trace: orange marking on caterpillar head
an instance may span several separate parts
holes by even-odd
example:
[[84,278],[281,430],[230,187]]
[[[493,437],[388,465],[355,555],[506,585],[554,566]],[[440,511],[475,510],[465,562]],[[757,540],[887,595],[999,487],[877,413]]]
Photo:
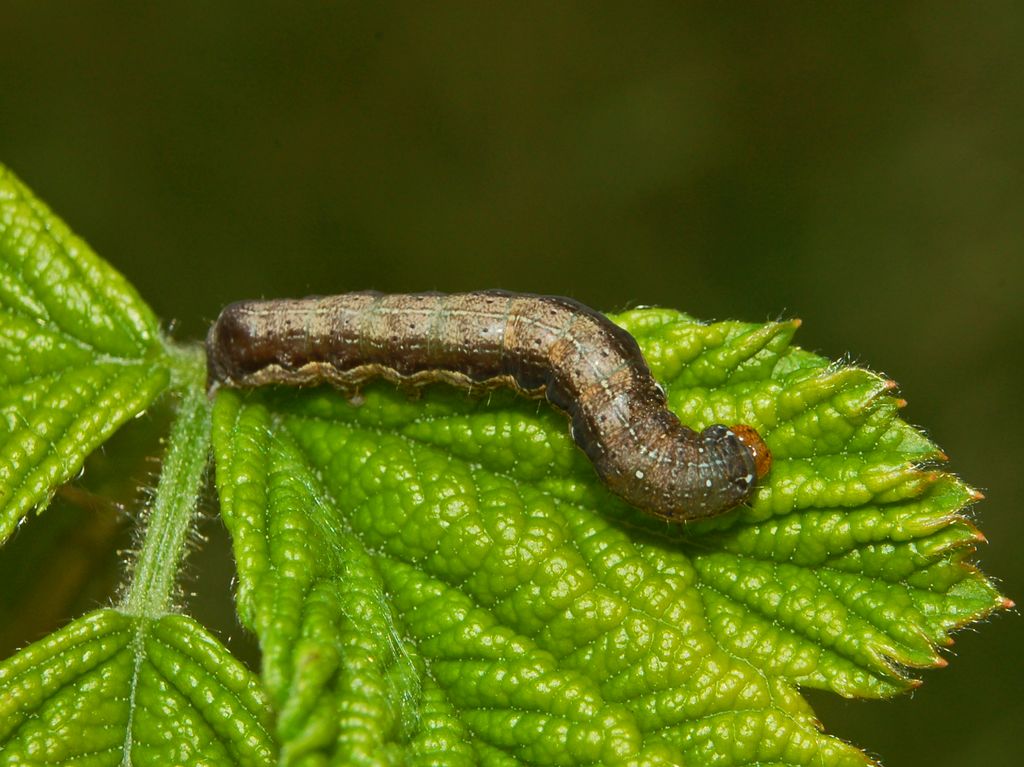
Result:
[[739,440],[753,455],[755,463],[757,478],[761,479],[769,473],[772,463],[771,452],[763,439],[753,427],[743,424],[739,424],[729,427]]

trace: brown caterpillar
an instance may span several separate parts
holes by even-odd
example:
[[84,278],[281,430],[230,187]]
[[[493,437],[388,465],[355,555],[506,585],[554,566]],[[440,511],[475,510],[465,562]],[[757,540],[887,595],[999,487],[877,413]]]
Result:
[[442,381],[459,386],[509,386],[527,396],[544,397],[569,415],[574,441],[587,455],[607,487],[635,507],[676,523],[717,515],[749,500],[771,464],[770,451],[753,427],[713,425],[698,433],[681,423],[667,407],[665,393],[654,380],[634,338],[599,313],[569,298],[484,290],[460,294],[386,294],[362,292],[297,300],[245,301],[226,306],[207,334],[209,384],[237,387],[283,384],[302,386],[328,382],[349,391],[372,377],[413,384]]

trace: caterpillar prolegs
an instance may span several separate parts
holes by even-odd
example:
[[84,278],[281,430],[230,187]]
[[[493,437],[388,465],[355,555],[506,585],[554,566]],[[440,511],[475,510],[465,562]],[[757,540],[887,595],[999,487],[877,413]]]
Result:
[[598,312],[568,298],[496,291],[461,293],[385,294],[366,292],[291,300],[245,301],[226,306],[208,333],[207,348],[210,386],[248,387],[275,384],[304,386],[327,382],[348,390],[372,378],[415,384],[441,381],[460,386],[509,386],[526,396],[543,397],[569,416],[575,443],[585,452],[607,487],[632,505],[671,522],[684,522],[720,514],[751,499],[758,480],[770,470],[771,455],[763,440],[750,425],[711,425],[699,433],[681,423],[667,407],[665,394],[653,378],[634,338]]

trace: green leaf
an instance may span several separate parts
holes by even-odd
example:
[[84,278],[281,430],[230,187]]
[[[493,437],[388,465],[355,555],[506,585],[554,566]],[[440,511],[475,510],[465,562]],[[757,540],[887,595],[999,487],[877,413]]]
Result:
[[169,615],[157,620],[129,616],[112,609],[93,612],[12,657],[0,665],[0,764],[21,767],[36,765],[145,766],[189,765],[260,766],[274,764],[274,748],[269,732],[269,709],[259,681],[198,624],[184,616]]
[[[0,765],[86,764],[91,765],[272,765],[276,760],[276,746],[270,731],[271,710],[259,679],[245,668],[204,629],[189,618],[169,612],[177,572],[207,464],[211,426],[211,405],[205,391],[202,358],[193,354],[188,386],[183,388],[148,519],[147,530],[121,607],[89,614],[0,664]],[[188,371],[183,358],[180,374]]]
[[127,420],[142,412],[168,385],[170,374],[156,318],[123,277],[102,261],[5,168],[0,165],[0,543],[10,535],[20,519],[34,507],[45,506],[56,487],[74,477],[81,470],[85,457]]
[[672,527],[627,506],[606,491],[569,437],[564,417],[549,407],[500,391],[479,399],[447,386],[431,386],[417,398],[379,383],[350,398],[332,389],[218,392],[213,436],[222,513],[232,533],[239,573],[238,612],[262,643],[264,680],[278,714],[276,729],[283,764],[512,764],[862,765],[871,762],[862,752],[824,733],[797,688],[811,685],[849,696],[886,697],[915,685],[908,668],[945,665],[935,646],[948,642],[948,632],[1004,604],[989,582],[965,562],[980,535],[960,514],[977,496],[957,479],[932,467],[943,455],[924,436],[899,420],[891,382],[864,370],[840,366],[789,345],[797,323],[705,325],[672,310],[639,310],[614,318],[637,337],[674,410],[694,428],[715,422],[752,424],[766,438],[776,461],[753,506],[686,527]]
[[871,761],[859,750],[825,734],[797,690],[808,685],[856,697],[887,697],[917,685],[909,670],[946,664],[937,650],[953,630],[1007,604],[968,560],[981,535],[961,514],[979,495],[935,466],[946,457],[922,435],[899,420],[891,382],[861,369],[839,366],[789,345],[796,323],[704,325],[672,310],[641,310],[616,318],[637,337],[674,410],[690,425],[744,422],[757,428],[774,452],[775,466],[752,507],[684,527],[672,527],[630,508],[604,490],[554,410],[503,391],[481,399],[438,385],[416,398],[379,384],[350,399],[334,390],[219,392],[212,420],[218,487],[239,566],[239,612],[263,648],[263,686],[191,619],[168,612],[206,461],[212,419],[198,351],[165,345],[154,316],[127,284],[0,167],[0,540],[80,469],[87,454],[172,384],[181,398],[148,528],[122,606],[86,616],[0,665],[0,764],[393,764],[864,765]]

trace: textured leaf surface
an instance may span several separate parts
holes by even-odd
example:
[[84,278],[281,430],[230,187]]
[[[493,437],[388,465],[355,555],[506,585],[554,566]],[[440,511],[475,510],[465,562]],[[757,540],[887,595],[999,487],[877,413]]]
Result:
[[164,354],[155,317],[121,275],[100,259],[6,169],[0,165],[0,542],[6,539],[21,518],[34,507],[44,505],[57,486],[78,474],[86,456],[127,420],[140,412],[167,386],[169,375],[160,358]]
[[198,624],[184,616],[166,616],[157,621],[131,617],[112,609],[89,614],[0,664],[0,764],[21,767],[37,765],[143,766],[193,765],[254,766],[274,764],[274,750],[269,732],[269,708],[258,681]]
[[789,345],[796,323],[703,325],[675,311],[642,309],[615,318],[637,337],[673,408],[687,424],[750,423],[765,436],[777,461],[753,506],[702,523],[674,528],[630,508],[605,491],[567,433],[565,418],[546,405],[499,392],[476,398],[442,385],[413,398],[386,385],[373,385],[351,400],[334,390],[219,392],[213,418],[218,490],[239,566],[239,613],[262,641],[265,683],[277,709],[282,762],[346,764],[502,764],[862,765],[870,761],[862,752],[824,734],[796,687],[815,686],[849,696],[886,697],[914,685],[907,668],[945,665],[935,646],[948,642],[948,632],[1003,604],[986,579],[964,562],[980,535],[959,513],[977,496],[952,476],[929,467],[943,456],[931,442],[898,419],[890,382],[864,370],[842,367]]

